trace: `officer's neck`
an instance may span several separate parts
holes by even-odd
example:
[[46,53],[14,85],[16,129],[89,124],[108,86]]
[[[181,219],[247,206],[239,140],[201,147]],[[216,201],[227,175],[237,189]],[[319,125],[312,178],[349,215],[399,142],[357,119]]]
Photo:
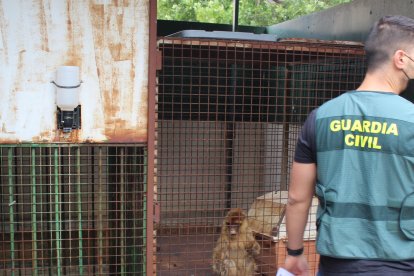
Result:
[[379,69],[375,71],[367,73],[363,81],[357,90],[362,91],[370,91],[387,92],[391,92],[396,94],[400,94],[406,87],[408,82],[401,77],[404,77],[396,73],[401,73],[394,70]]

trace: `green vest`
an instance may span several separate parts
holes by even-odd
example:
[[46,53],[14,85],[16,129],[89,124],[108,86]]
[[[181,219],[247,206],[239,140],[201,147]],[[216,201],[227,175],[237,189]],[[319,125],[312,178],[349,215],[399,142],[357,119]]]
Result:
[[317,239],[317,250],[322,255],[340,258],[355,259],[401,260],[414,259],[414,104],[395,94],[382,92],[350,91],[324,104],[317,110],[316,121],[317,173],[316,193],[320,200],[320,204],[317,215],[318,234]]

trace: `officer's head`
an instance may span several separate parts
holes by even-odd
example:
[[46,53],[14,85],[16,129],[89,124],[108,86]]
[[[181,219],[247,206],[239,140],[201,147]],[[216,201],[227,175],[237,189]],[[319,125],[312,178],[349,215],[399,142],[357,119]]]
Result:
[[370,32],[365,43],[365,47],[368,69],[368,73],[376,71],[385,67],[392,67],[399,76],[399,78],[404,78],[408,81],[410,79],[414,79],[414,20],[404,16],[395,15],[391,16],[385,16],[383,17],[375,23]]

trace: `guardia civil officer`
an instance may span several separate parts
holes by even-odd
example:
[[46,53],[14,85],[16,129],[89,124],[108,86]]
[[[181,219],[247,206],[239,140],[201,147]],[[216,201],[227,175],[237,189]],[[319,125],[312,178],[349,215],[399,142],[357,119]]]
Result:
[[317,251],[320,255],[319,274],[323,276],[337,275],[393,275],[414,275],[414,105],[399,95],[407,86],[410,79],[414,78],[414,20],[403,16],[385,16],[375,23],[365,43],[368,69],[365,78],[357,90],[347,92],[316,109],[308,116],[298,140],[291,175],[286,215],[287,219],[287,256],[284,267],[297,275],[309,275],[307,261],[303,254],[303,236],[312,198],[315,193],[319,199],[319,206],[317,214]]

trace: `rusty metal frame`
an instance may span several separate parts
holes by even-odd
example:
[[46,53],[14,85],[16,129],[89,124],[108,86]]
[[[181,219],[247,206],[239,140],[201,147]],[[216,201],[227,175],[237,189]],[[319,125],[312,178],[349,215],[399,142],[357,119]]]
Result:
[[153,259],[155,255],[154,228],[154,212],[153,214],[155,198],[154,188],[155,178],[154,164],[155,160],[155,123],[156,125],[155,114],[156,103],[155,99],[156,95],[156,89],[157,49],[157,0],[149,0],[149,43],[148,50],[149,48],[148,90],[148,127],[147,131],[148,135],[147,139],[148,153],[147,188],[147,193],[146,197],[147,205],[146,215],[147,217],[146,240],[146,275],[155,275],[155,262]]
[[[306,115],[315,107],[347,90],[354,89],[363,75],[364,51],[360,43],[298,39],[291,39],[278,42],[263,42],[161,37],[158,43],[159,51],[163,51],[162,70],[157,73],[156,101],[149,108],[155,108],[154,135],[148,142],[154,143],[155,173],[157,178],[153,179],[161,210],[161,219],[157,227],[157,250],[152,252],[156,258],[156,272],[160,275],[178,275],[211,273],[212,251],[225,215],[230,208],[238,207],[251,210],[251,202],[258,200],[280,204],[286,201],[289,176],[295,141]],[[260,272],[274,276],[274,269],[283,262],[285,252],[284,237],[286,231],[283,222],[281,228],[271,242],[261,241],[264,250],[260,262]],[[317,255],[314,250],[314,240],[315,230],[308,228],[305,255],[312,257],[312,269],[316,269]],[[271,147],[272,152],[265,160],[257,161],[263,152]],[[260,123],[268,124],[262,130]],[[276,167],[277,172],[270,171]]]

